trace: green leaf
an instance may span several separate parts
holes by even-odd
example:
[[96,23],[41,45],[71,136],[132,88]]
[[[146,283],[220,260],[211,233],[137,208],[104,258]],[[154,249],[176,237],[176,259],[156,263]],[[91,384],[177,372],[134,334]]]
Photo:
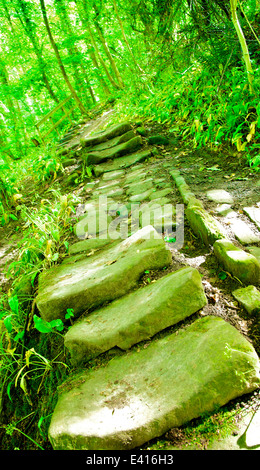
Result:
[[227,278],[227,274],[223,271],[221,271],[218,275],[219,279],[224,280]]
[[59,253],[54,253],[54,254],[51,259],[53,261],[57,261],[59,257]]
[[44,333],[48,333],[52,331],[52,328],[50,324],[46,321],[36,315],[34,315],[34,323],[35,327],[39,332]]
[[67,313],[65,315],[65,319],[69,319],[74,316],[74,310],[72,309],[67,309]]
[[51,328],[55,328],[59,331],[62,331],[64,329],[64,325],[62,320],[60,319],[56,319],[49,322],[49,323],[51,327]]
[[13,315],[14,314],[12,314],[8,315],[6,318],[5,316],[4,323],[4,324],[9,334],[12,330],[12,326],[11,319]]
[[8,300],[8,302],[12,312],[17,315],[18,314],[19,306],[19,301],[17,295],[16,295],[12,297]]

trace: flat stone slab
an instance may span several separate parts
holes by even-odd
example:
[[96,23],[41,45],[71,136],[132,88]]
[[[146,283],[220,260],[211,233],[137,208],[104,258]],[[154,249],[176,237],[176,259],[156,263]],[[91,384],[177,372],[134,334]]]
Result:
[[173,192],[173,188],[169,187],[161,190],[157,190],[152,193],[149,198],[152,200],[159,199],[168,195]]
[[45,271],[39,275],[39,286],[36,301],[38,309],[42,318],[48,321],[59,318],[64,319],[67,308],[73,309],[76,317],[89,310],[96,308],[106,302],[114,300],[124,295],[136,286],[141,275],[146,269],[159,269],[169,265],[171,261],[171,254],[162,239],[152,226],[143,228],[133,235],[110,248],[104,249],[99,253],[76,262],[72,265],[62,264]]
[[239,241],[242,245],[248,245],[252,243],[258,243],[260,240],[260,236],[257,236],[251,229],[246,222],[238,218],[234,218],[231,222],[230,226],[235,236]]
[[114,159],[112,162],[108,162],[101,164],[100,164],[94,167],[94,172],[96,176],[99,176],[106,172],[108,172],[122,169],[127,168],[139,162],[143,162],[144,161],[151,156],[152,152],[148,149],[144,150],[125,156]]
[[219,190],[213,190],[207,191],[206,195],[208,199],[217,203],[224,203],[233,204],[234,200],[232,195],[226,191],[221,189]]
[[258,314],[259,316],[260,308],[260,293],[256,287],[252,285],[246,286],[248,287],[238,289],[232,292],[232,294],[235,298],[245,309],[250,315]]
[[142,181],[129,184],[126,189],[126,194],[129,196],[136,195],[146,191],[152,188],[153,188],[153,182],[152,178],[148,178],[143,180]]
[[90,370],[76,375],[74,380],[69,381],[63,385],[49,428],[49,438],[54,450],[126,450],[133,449],[156,437],[160,436],[173,427],[178,427],[203,414],[209,412],[237,397],[251,392],[259,387],[259,360],[251,344],[232,326],[219,317],[210,316],[199,319],[186,328],[151,343],[145,348],[136,350],[113,359],[106,365],[95,370]]
[[257,259],[252,255],[248,253],[237,247],[228,240],[222,239],[216,241],[213,246],[214,253],[217,258],[224,267],[225,269],[244,283],[247,284],[256,284],[259,282],[260,274],[260,265]]
[[165,276],[154,283],[127,295],[120,299],[116,300],[106,307],[98,310],[75,323],[65,335],[65,347],[69,349],[71,355],[71,359],[74,364],[82,361],[86,361],[116,346],[124,350],[139,342],[152,337],[156,333],[186,318],[204,307],[207,303],[199,272],[195,268],[187,267]]
[[89,151],[81,156],[89,164],[98,164],[103,161],[117,158],[132,152],[136,150],[142,146],[142,140],[141,136],[137,136],[128,141],[105,150]]
[[119,178],[124,176],[125,174],[126,173],[122,170],[115,170],[117,171],[112,171],[104,174],[103,176],[103,180],[106,181],[115,180]]
[[260,208],[252,207],[245,207],[243,210],[248,216],[256,225],[260,230]]

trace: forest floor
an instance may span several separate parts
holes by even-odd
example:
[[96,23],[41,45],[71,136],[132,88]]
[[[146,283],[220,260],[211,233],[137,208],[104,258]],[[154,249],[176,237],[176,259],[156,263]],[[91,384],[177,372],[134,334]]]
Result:
[[[222,146],[215,149],[205,148],[195,149],[186,142],[184,143],[177,139],[171,138],[169,145],[157,145],[159,153],[149,161],[149,165],[158,166],[158,172],[164,163],[171,163],[173,168],[177,168],[198,199],[202,200],[205,208],[215,216],[213,204],[205,197],[206,191],[212,189],[224,189],[232,194],[235,200],[233,207],[243,217],[242,210],[244,206],[257,204],[260,200],[260,173],[250,170],[243,156],[228,146]],[[235,302],[232,291],[240,287],[236,279],[229,276],[222,280],[220,275],[221,269],[212,252],[194,234],[185,221],[185,244],[179,253],[172,249],[173,255],[173,264],[169,269],[173,271],[187,264],[196,267],[203,277],[203,283],[209,304],[203,310],[203,314],[208,314],[220,316],[237,328],[253,345],[256,351],[260,356],[260,336],[259,319],[248,315],[246,311]],[[216,413],[215,420],[211,418],[211,427],[201,429],[201,420],[196,420],[189,424],[189,433],[182,428],[172,430],[162,437],[146,444],[142,449],[180,449],[193,448],[197,450],[210,448],[212,429],[216,438],[223,423]],[[7,279],[4,271],[18,256],[17,244],[23,237],[23,228],[17,220],[0,229],[0,288],[2,293],[7,292],[11,285],[11,280]],[[26,196],[29,205],[34,203],[29,194],[38,194],[37,204],[43,198],[50,199],[50,188],[58,189],[64,194],[71,192],[78,193],[79,187],[69,188],[61,175],[54,181],[42,186],[38,185],[31,179]],[[241,411],[241,406],[246,411],[255,410],[259,412],[260,393],[256,392],[248,396],[235,400],[225,408],[228,413],[232,411],[232,422],[239,426],[244,415]],[[168,130],[160,125],[149,124],[149,133],[168,136]],[[237,432],[233,426],[229,427],[230,435],[236,436]],[[149,273],[151,279],[159,277],[161,273]],[[182,203],[181,197],[177,196],[175,203]],[[79,138],[74,139],[73,145],[79,143]],[[191,430],[197,429],[196,438]],[[145,275],[140,282],[146,283]],[[243,449],[250,448],[244,443]],[[259,442],[256,448],[260,448]],[[251,228],[255,230],[252,223]]]

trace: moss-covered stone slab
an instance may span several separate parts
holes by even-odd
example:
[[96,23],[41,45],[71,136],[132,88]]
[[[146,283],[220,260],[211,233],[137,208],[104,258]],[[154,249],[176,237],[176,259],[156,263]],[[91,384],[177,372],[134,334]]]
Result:
[[189,203],[185,213],[188,220],[192,229],[196,235],[200,237],[204,244],[208,246],[213,245],[216,240],[221,239],[226,237],[226,233],[224,229],[221,224],[202,207],[193,203],[193,199],[192,202]]
[[152,194],[150,195],[149,199],[152,200],[159,199],[164,197],[168,195],[173,192],[173,188],[170,187],[159,190],[154,190]]
[[152,187],[151,189],[147,189],[147,190],[140,193],[134,194],[130,196],[129,195],[129,200],[131,203],[135,203],[142,202],[149,199],[149,198],[153,191]]
[[150,157],[152,153],[150,149],[146,149],[129,155],[120,157],[115,159],[111,162],[107,162],[102,164],[100,164],[94,167],[94,172],[97,177],[107,172],[118,170],[130,167],[135,164],[139,162],[142,162],[146,160]]
[[102,239],[100,238],[90,238],[75,243],[70,246],[68,252],[69,250],[69,255],[73,255],[84,252],[88,253],[99,250],[105,246],[106,245],[114,243],[115,241],[109,238]]
[[112,171],[104,174],[103,176],[103,180],[106,181],[115,180],[119,178],[124,176],[125,174],[126,173],[122,170],[118,170],[116,171]]
[[210,316],[199,319],[186,328],[151,343],[145,348],[138,349],[113,359],[105,366],[76,375],[74,379],[63,386],[49,427],[49,438],[54,450],[127,450],[136,448],[148,441],[163,434],[173,427],[178,427],[203,414],[212,411],[237,397],[253,391],[259,387],[259,359],[251,344],[232,326],[219,317]]
[[122,156],[132,152],[138,149],[142,146],[142,140],[141,136],[137,136],[128,141],[108,149],[104,150],[88,151],[82,154],[82,159],[85,160],[87,164],[98,164],[106,160],[114,159]]
[[227,239],[222,239],[216,241],[213,246],[214,253],[217,258],[226,270],[241,281],[246,284],[256,284],[259,282],[260,274],[260,265],[257,259],[252,255],[244,251],[236,246]]
[[108,129],[95,133],[91,136],[87,136],[86,138],[81,139],[80,144],[81,142],[82,147],[91,147],[107,141],[113,138],[121,135],[126,133],[127,132],[132,130],[132,127],[130,122],[122,122],[124,123],[117,124],[108,128]]
[[171,255],[164,242],[152,226],[147,226],[130,237],[122,241],[111,248],[104,249],[99,253],[76,262],[72,265],[62,264],[40,273],[38,292],[36,299],[37,306],[42,318],[48,321],[59,318],[64,319],[67,309],[72,307],[76,318],[81,314],[124,295],[136,286],[141,275],[146,269],[159,269],[169,265],[171,261]]
[[260,293],[256,287],[252,285],[246,286],[248,287],[237,289],[231,293],[235,298],[245,309],[250,315],[253,315],[258,314],[259,316],[260,310]]
[[[111,149],[111,148],[128,141],[132,139],[136,136],[135,132],[132,130],[123,134],[100,144],[94,146],[93,150],[95,151],[106,150]],[[89,150],[92,151],[92,149]]]
[[139,194],[153,188],[153,180],[152,178],[148,178],[141,181],[129,184],[126,189],[126,195],[130,196]]
[[65,335],[65,347],[69,350],[73,364],[88,360],[116,346],[124,350],[139,342],[150,338],[156,333],[186,318],[204,307],[207,303],[201,280],[201,276],[196,269],[188,267],[167,275],[148,286],[127,295],[120,299],[113,302],[108,306],[93,313],[75,323]]

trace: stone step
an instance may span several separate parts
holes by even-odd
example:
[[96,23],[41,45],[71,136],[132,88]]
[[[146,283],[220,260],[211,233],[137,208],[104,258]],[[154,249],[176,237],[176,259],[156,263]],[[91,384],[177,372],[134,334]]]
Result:
[[82,147],[91,147],[100,144],[125,133],[132,130],[132,127],[130,122],[122,122],[124,123],[117,124],[108,128],[108,129],[98,132],[94,133],[92,136],[88,136],[85,138],[81,139],[80,144],[81,142]]
[[152,226],[148,226],[112,247],[108,247],[90,257],[76,261],[73,265],[65,263],[54,267],[40,274],[38,292],[36,303],[41,316],[48,321],[59,318],[64,320],[67,309],[73,309],[76,317],[107,302],[111,301],[124,295],[136,286],[141,276],[145,270],[162,268],[171,264],[171,254],[162,239]]
[[122,349],[127,349],[139,342],[150,338],[160,331],[181,321],[204,307],[207,303],[199,272],[191,267],[187,267],[165,276],[154,283],[127,295],[96,311],[75,323],[65,335],[65,347],[69,350],[73,364],[84,362],[116,346]]
[[113,171],[120,170],[130,167],[135,164],[143,162],[149,158],[152,154],[152,150],[150,149],[145,149],[129,155],[117,158],[116,158],[111,162],[106,162],[102,164],[100,164],[94,167],[94,173],[96,177],[98,177],[104,173]]
[[178,427],[207,412],[211,412],[235,398],[251,392],[259,387],[259,359],[251,344],[232,326],[219,317],[210,316],[199,319],[190,325],[147,345],[112,359],[109,363],[104,366],[77,374],[61,387],[57,405],[52,416],[49,432],[49,438],[54,450],[127,450],[139,447],[148,441],[163,434],[173,427]]
[[139,149],[142,145],[142,140],[141,136],[137,136],[125,142],[107,149],[105,150],[100,150],[88,151],[82,154],[81,157],[88,164],[98,164],[104,161],[114,159],[130,153],[134,151]]
[[[132,130],[129,131],[123,134],[100,144],[96,145],[93,149],[93,151],[101,151],[111,149],[111,148],[128,141],[132,139],[136,136],[135,132]],[[89,151],[92,152],[92,148],[90,148]]]

